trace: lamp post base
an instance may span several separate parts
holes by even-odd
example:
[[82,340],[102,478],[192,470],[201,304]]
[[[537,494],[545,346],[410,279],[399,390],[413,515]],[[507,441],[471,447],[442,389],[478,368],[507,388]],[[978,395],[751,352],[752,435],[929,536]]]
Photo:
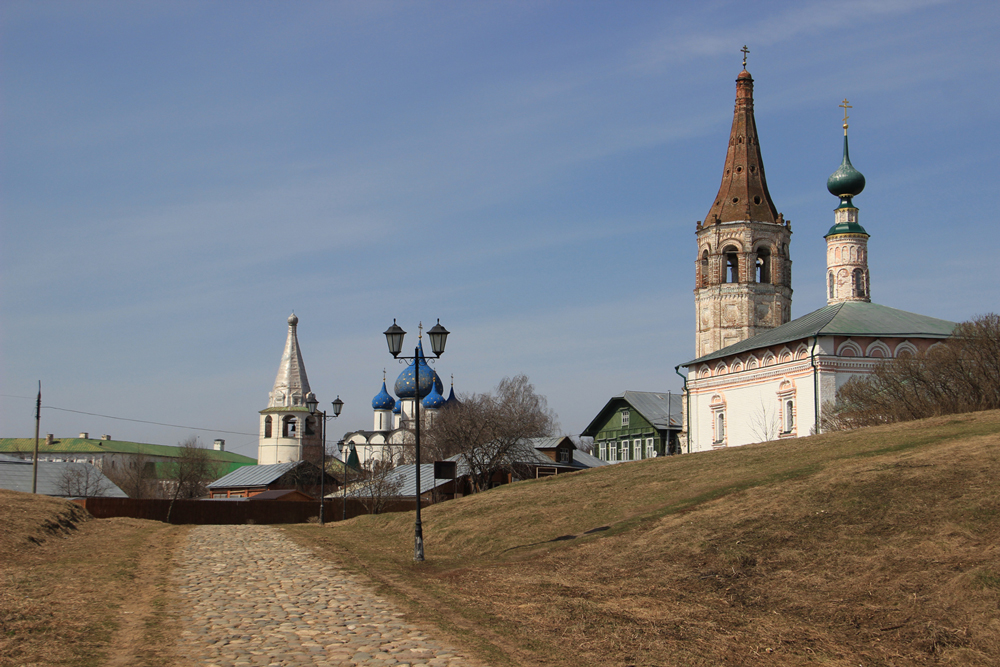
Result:
[[422,562],[425,560],[424,555],[424,546],[422,532],[422,525],[418,520],[415,526],[415,539],[414,556],[413,560],[416,562]]

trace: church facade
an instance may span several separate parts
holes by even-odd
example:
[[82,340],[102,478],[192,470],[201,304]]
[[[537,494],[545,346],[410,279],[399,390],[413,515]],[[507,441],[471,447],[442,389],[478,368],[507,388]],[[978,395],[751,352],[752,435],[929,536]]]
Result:
[[752,81],[745,67],[737,79],[737,102],[722,186],[706,220],[697,225],[698,251],[695,294],[697,358],[678,366],[686,368],[683,441],[684,451],[695,452],[819,433],[823,406],[834,401],[837,389],[854,375],[868,373],[886,358],[925,351],[949,337],[956,324],[872,303],[867,246],[869,235],[859,222],[859,212],[852,199],[865,188],[865,178],[850,164],[845,103],[843,163],[827,182],[828,191],[841,200],[827,235],[826,306],[790,322],[791,294],[790,224],[777,214],[766,190],[753,116]]

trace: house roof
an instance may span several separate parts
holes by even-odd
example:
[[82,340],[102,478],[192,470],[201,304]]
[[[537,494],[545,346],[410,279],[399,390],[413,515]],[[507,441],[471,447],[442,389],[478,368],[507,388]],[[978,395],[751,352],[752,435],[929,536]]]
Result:
[[690,361],[680,364],[685,367],[754,350],[809,338],[818,335],[867,336],[918,338],[948,338],[954,330],[956,323],[866,302],[844,302],[826,306],[778,327]]
[[[608,463],[579,450],[573,451],[573,462],[569,464],[555,462],[542,452],[541,449],[554,449],[565,439],[572,444],[572,440],[567,436],[529,439],[533,446],[518,463],[568,469],[584,469],[608,465]],[[400,482],[400,490],[397,495],[401,497],[413,497],[416,492],[416,468],[414,464],[406,464],[395,467],[387,477],[387,482],[391,483]],[[421,464],[420,495],[453,481],[450,479],[434,479],[434,464]],[[460,454],[446,460],[457,462],[456,473],[458,477],[470,474],[470,470]],[[353,497],[363,495],[356,486],[353,491],[349,489],[347,495]]]
[[[78,453],[103,453],[140,454],[158,457],[179,458],[184,447],[126,441],[89,438],[56,438],[51,446],[39,441],[39,451],[47,454],[67,452]],[[208,458],[214,461],[222,461],[250,465],[256,464],[257,460],[234,452],[203,448]],[[0,438],[0,452],[8,452],[29,453],[33,451],[34,438]]]
[[291,500],[290,496],[295,497],[303,501],[312,501],[313,497],[294,489],[274,489],[261,492],[250,497],[248,501],[271,500],[275,500],[282,499]]
[[594,437],[607,420],[606,414],[616,409],[612,405],[617,401],[625,401],[657,429],[680,428],[682,416],[682,399],[680,394],[674,394],[670,392],[652,392],[626,391],[611,398],[587,427],[582,431],[581,435]]
[[[44,495],[55,496],[65,496],[63,484],[66,473],[73,470],[85,471],[91,479],[99,479],[102,486],[106,486],[107,490],[101,495],[105,497],[127,498],[126,494],[95,467],[86,463],[57,462],[39,461],[37,473],[37,492]],[[32,462],[14,457],[0,456],[0,488],[4,489],[29,493],[32,491],[33,467]]]
[[208,489],[221,488],[265,486],[276,481],[289,471],[306,462],[302,461],[296,461],[276,464],[245,466],[231,472],[208,485]]

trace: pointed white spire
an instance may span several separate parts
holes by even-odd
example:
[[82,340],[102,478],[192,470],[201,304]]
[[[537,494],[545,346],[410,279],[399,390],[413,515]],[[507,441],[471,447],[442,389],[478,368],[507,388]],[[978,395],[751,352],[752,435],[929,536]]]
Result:
[[296,326],[299,320],[294,313],[288,319],[289,328],[286,343],[276,379],[271,393],[268,407],[280,407],[305,406],[306,400],[312,393],[310,388],[297,338]]

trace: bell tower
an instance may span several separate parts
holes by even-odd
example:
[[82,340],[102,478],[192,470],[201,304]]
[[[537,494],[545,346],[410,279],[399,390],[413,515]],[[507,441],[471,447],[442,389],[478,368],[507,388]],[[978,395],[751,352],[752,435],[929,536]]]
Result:
[[297,338],[298,317],[293,313],[288,319],[288,330],[286,343],[274,385],[269,395],[268,407],[260,411],[260,434],[258,450],[258,466],[305,460],[318,462],[322,454],[321,429],[317,417],[309,413],[307,401],[315,396],[310,388]]
[[703,356],[788,322],[791,310],[790,223],[778,212],[768,192],[753,111],[753,79],[745,67],[748,48],[744,47],[743,69],[736,78],[736,96],[734,116],[720,189],[705,220],[697,223],[696,233],[698,252],[696,263],[696,355]]

